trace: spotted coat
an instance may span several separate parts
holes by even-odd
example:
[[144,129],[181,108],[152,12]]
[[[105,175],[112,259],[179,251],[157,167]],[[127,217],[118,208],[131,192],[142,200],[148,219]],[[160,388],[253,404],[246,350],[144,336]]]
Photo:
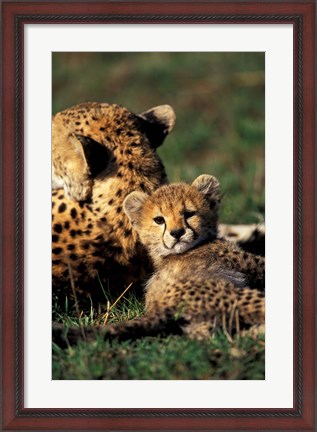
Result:
[[[203,339],[211,336],[215,328],[220,326],[229,334],[251,326],[263,326],[265,318],[265,299],[264,295],[265,273],[265,261],[263,257],[254,255],[240,249],[232,243],[217,237],[218,212],[220,196],[219,182],[213,176],[203,175],[195,180],[191,186],[183,184],[173,184],[161,187],[150,196],[140,192],[131,193],[124,202],[124,207],[142,242],[148,250],[154,265],[154,273],[145,286],[146,311],[145,316],[126,322],[95,328],[85,328],[87,339],[95,338],[96,332],[102,333],[105,338],[116,337],[122,339],[130,339],[147,335],[154,335],[160,332],[175,332],[182,333],[193,339]],[[81,336],[78,328],[69,328],[67,336],[70,342],[76,342]],[[62,341],[63,327],[55,327],[54,333],[57,340]]]
[[[117,105],[93,103],[81,104],[57,114],[53,120],[53,147],[54,157],[52,204],[52,262],[53,286],[65,285],[72,277],[77,285],[82,285],[99,276],[104,281],[121,286],[140,279],[148,269],[147,256],[142,245],[137,241],[137,235],[132,229],[131,224],[122,207],[124,199],[131,191],[139,190],[151,193],[161,185],[167,182],[165,170],[156,150],[173,127],[176,118],[172,109],[167,105],[154,108],[138,116],[126,109]],[[70,138],[81,150],[79,163],[76,159],[76,149],[68,144]],[[84,182],[78,181],[83,173]],[[75,160],[78,165],[70,164]],[[79,199],[84,195],[86,200]]]

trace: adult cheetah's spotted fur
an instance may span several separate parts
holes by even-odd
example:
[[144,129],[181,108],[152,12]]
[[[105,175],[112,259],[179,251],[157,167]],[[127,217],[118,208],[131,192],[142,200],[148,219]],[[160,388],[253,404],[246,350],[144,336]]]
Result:
[[155,150],[174,126],[175,116],[172,108],[167,105],[156,107],[137,116],[122,106],[100,103],[85,103],[70,108],[55,115],[53,119],[53,183],[52,202],[52,261],[53,287],[65,286],[69,282],[70,272],[77,286],[91,281],[98,274],[103,279],[114,285],[131,282],[135,280],[139,280],[147,267],[147,261],[143,246],[138,243],[136,233],[132,231],[130,222],[123,210],[123,201],[131,191],[140,190],[151,193],[167,181],[165,170]]

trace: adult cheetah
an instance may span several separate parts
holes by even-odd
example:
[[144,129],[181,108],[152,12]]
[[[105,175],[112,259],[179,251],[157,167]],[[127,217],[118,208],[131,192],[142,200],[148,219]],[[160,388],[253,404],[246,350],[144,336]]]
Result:
[[53,150],[52,232],[52,271],[54,288],[68,285],[72,279],[78,287],[85,285],[85,292],[92,280],[98,276],[112,286],[118,286],[121,290],[123,285],[143,278],[144,272],[148,270],[147,256],[143,247],[138,241],[137,233],[132,230],[131,224],[123,209],[123,201],[130,192],[136,190],[152,193],[160,186],[167,183],[166,171],[156,151],[175,124],[175,115],[173,109],[167,105],[155,107],[139,115],[134,114],[125,108],[114,104],[98,103],[83,103],[56,114],[53,120],[52,132]]

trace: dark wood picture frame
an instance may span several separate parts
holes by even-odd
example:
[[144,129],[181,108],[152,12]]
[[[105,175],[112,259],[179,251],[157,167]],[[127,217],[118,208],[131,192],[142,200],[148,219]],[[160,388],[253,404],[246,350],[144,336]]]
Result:
[[[316,4],[314,0],[221,2],[208,1],[200,3],[188,2],[158,3],[150,2],[57,2],[18,2],[2,1],[2,232],[2,368],[2,430],[171,430],[294,430],[309,431],[316,430],[315,329],[315,225],[314,215],[315,191],[315,63],[316,59],[315,42],[315,10]],[[23,405],[24,384],[23,365],[23,244],[24,240],[23,219],[23,26],[28,23],[50,24],[55,23],[173,23],[177,24],[232,23],[249,23],[292,24],[294,28],[294,215],[294,404],[293,409],[81,409],[26,409]]]

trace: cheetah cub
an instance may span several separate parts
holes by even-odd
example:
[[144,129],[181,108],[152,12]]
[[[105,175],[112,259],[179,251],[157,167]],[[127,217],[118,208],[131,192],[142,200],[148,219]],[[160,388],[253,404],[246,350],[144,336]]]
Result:
[[[124,201],[124,209],[153,261],[154,272],[146,284],[145,290],[146,312],[145,316],[130,321],[98,328],[98,332],[104,333],[105,338],[116,336],[122,339],[130,339],[144,335],[154,335],[161,331],[187,334],[191,338],[202,339],[210,336],[216,326],[220,325],[227,333],[251,326],[264,324],[264,311],[265,307],[264,286],[265,269],[264,258],[243,251],[231,243],[217,237],[218,212],[220,201],[220,189],[218,179],[209,175],[201,175],[190,185],[180,183],[162,186],[150,196],[143,192],[131,192]],[[71,342],[78,338],[78,328],[77,333],[71,330],[68,335]],[[93,336],[97,329],[88,328],[86,333],[88,338]]]

